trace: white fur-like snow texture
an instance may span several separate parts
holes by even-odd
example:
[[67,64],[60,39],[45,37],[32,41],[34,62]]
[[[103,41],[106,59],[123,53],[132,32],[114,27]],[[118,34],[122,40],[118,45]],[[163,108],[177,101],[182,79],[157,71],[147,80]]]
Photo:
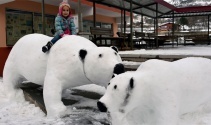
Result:
[[177,61],[171,62],[153,59],[154,60],[149,60],[141,64],[137,71],[133,72],[128,72],[118,75],[111,80],[103,97],[99,101],[99,109],[104,112],[109,111],[111,117],[112,125],[179,125],[181,116],[190,113],[197,111],[201,111],[210,112],[211,106],[211,76],[211,60],[209,59],[197,57],[189,57]]
[[17,100],[19,101],[24,100],[22,90],[17,87],[22,81],[26,80],[43,86],[43,92],[44,100],[47,111],[47,115],[50,117],[59,117],[65,115],[66,107],[61,100],[61,94],[63,90],[69,88],[93,83],[104,86],[109,82],[113,75],[115,65],[123,63],[119,55],[115,50],[110,47],[98,47],[93,43],[89,40],[83,37],[72,35],[66,36],[62,38],[54,45],[52,47],[50,51],[46,53],[42,53],[42,46],[47,45],[45,44],[53,38],[51,37],[40,34],[30,34],[21,38],[15,45],[12,49],[6,62],[3,73],[3,79],[4,93],[7,94],[9,100]]

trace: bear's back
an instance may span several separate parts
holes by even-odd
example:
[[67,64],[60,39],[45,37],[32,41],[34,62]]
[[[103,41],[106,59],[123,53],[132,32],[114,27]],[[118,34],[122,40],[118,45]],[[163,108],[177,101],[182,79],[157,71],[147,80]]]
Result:
[[67,58],[71,57],[68,55],[75,55],[79,59],[77,55],[78,55],[80,49],[84,48],[85,49],[89,47],[97,47],[92,42],[85,38],[78,36],[72,35],[64,37],[59,40],[54,44],[49,52],[45,53],[42,52],[42,46],[43,46],[53,38],[42,34],[28,34],[30,35],[26,35],[17,41],[17,42],[12,49],[7,60],[8,64],[6,64],[4,70],[8,70],[12,69],[16,72],[22,76],[24,76],[26,79],[38,84],[43,82],[45,74],[46,74],[47,62],[49,58],[49,55],[53,55],[52,56],[53,61],[57,60],[61,60],[62,61],[66,58]]
[[58,51],[63,53],[68,54],[77,52],[78,54],[79,50],[83,49],[87,49],[92,48],[90,49],[97,47],[93,42],[83,37],[75,35],[68,35],[70,36],[66,36],[58,41],[57,42],[52,48],[51,51],[52,54],[58,53]]

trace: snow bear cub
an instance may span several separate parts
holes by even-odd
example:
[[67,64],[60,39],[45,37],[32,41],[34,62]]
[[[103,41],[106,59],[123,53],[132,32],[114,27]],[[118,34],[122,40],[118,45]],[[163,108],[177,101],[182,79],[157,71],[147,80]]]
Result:
[[43,92],[44,100],[48,116],[53,117],[58,117],[63,116],[66,110],[66,107],[61,100],[61,94],[63,90],[69,88],[93,83],[104,86],[108,83],[114,74],[119,74],[124,72],[124,67],[121,59],[118,53],[117,48],[113,47],[98,47],[93,43],[89,40],[83,37],[72,35],[61,38],[51,49],[49,53],[43,53],[41,50],[43,45],[44,45],[53,38],[40,34],[30,34],[21,38],[15,45],[12,49],[6,62],[3,73],[3,83],[5,92],[10,100],[20,100],[21,97],[23,101],[23,95],[22,90],[18,88],[19,84],[26,80],[43,86]]
[[185,58],[177,61],[171,62],[156,60],[156,59],[147,61],[140,65],[137,71],[133,72],[128,72],[115,76],[110,82],[107,87],[106,93],[104,95],[97,103],[99,110],[103,112],[109,112],[111,117],[112,125],[178,125],[181,115],[195,111],[199,108],[205,108],[210,110],[211,98],[210,90],[211,90],[211,59],[191,57],[193,58]]

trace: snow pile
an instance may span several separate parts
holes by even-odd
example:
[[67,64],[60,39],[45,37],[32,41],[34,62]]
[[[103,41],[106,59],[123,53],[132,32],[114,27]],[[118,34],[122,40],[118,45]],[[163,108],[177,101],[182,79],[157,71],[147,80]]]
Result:
[[[210,101],[211,77],[207,74],[211,74],[211,60],[209,59],[194,57],[179,60],[174,62],[170,62],[159,60],[149,60],[141,64],[141,65],[137,72],[120,74],[111,80],[109,85],[104,96],[100,100],[101,103],[97,103],[102,111],[106,111],[106,106],[111,115],[113,124],[116,125],[122,124],[127,125],[134,125],[138,124],[142,125],[144,123],[148,125],[153,125],[153,123],[158,123],[155,125],[167,125],[168,123],[172,123],[172,125],[176,125],[177,119],[182,115],[181,119],[185,119],[181,124],[187,120],[195,118],[194,119],[186,122],[194,124],[205,123],[205,120],[202,121],[203,117],[211,113],[208,104],[206,103]],[[197,109],[199,111],[191,113]],[[179,116],[177,113],[178,110]]]
[[[75,105],[68,106],[68,115],[63,117],[64,118],[51,119],[47,118],[45,114],[43,113],[39,107],[35,107],[35,105],[30,103],[26,101],[21,103],[15,102],[7,102],[7,100],[3,94],[2,91],[2,79],[0,76],[0,125],[40,125],[44,124],[49,125],[70,125],[68,124],[75,125],[98,125],[109,124],[108,118],[106,113],[102,113],[98,111],[96,104],[97,103],[97,99],[89,99],[81,96],[75,95],[71,95],[72,91],[73,90],[66,90],[63,94],[63,98],[68,99],[78,100],[78,103],[74,104]],[[97,85],[90,84],[90,86],[84,86],[76,87],[73,89],[83,90],[95,92],[99,94],[104,94],[105,90],[105,88]]]

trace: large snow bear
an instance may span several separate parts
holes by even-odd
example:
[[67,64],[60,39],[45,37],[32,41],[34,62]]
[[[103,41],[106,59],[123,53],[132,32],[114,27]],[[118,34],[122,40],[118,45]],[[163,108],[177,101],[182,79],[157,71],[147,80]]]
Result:
[[61,96],[62,90],[72,87],[93,83],[104,86],[106,86],[114,74],[118,74],[124,72],[124,67],[121,59],[118,53],[117,54],[118,50],[114,47],[98,47],[87,39],[79,36],[73,35],[67,36],[59,40],[51,49],[49,53],[43,53],[40,48],[53,38],[40,34],[30,34],[21,38],[15,45],[12,49],[6,62],[3,73],[3,81],[5,93],[8,95],[8,99],[12,100],[23,97],[22,90],[16,87],[25,80],[44,86],[43,90],[44,100],[46,107],[48,116],[57,117],[63,115],[66,110],[66,107],[61,100]]
[[180,118],[183,114],[193,112],[198,110],[203,109],[211,111],[211,76],[211,61],[210,59],[191,57],[193,58],[187,58],[172,62],[170,62],[159,60],[151,60],[147,61],[140,65],[137,71],[133,72],[127,72],[116,76],[111,80],[103,97],[101,97],[97,104],[100,111],[105,112],[110,112],[111,120],[113,125],[179,125]]

